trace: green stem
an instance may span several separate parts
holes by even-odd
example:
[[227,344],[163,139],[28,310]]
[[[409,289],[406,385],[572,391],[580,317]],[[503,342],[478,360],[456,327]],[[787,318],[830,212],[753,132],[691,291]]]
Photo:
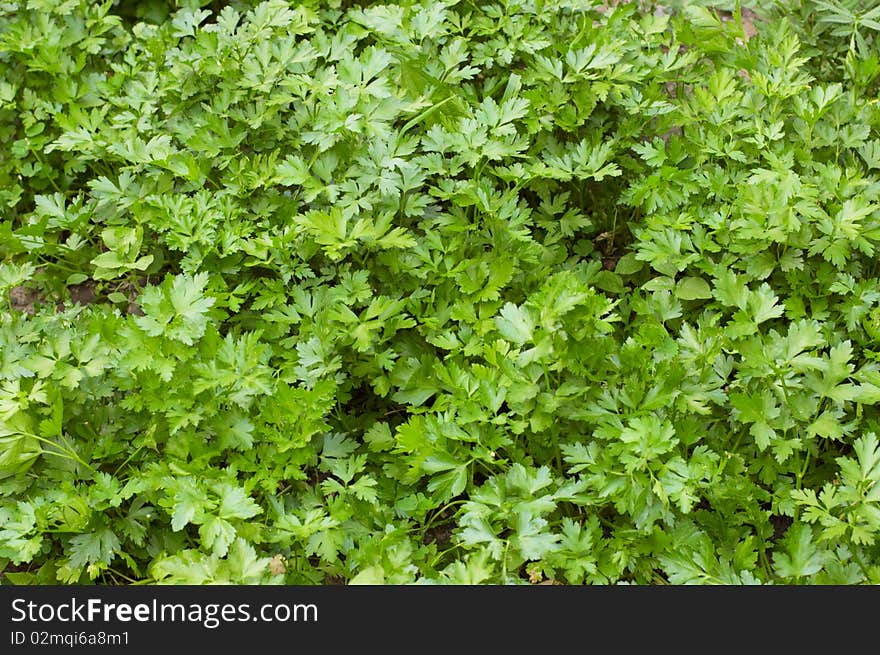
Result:
[[[557,469],[560,473],[563,472],[563,462],[561,452],[561,448],[559,443],[558,432],[552,429],[551,434],[552,443],[554,450]],[[547,392],[549,393],[551,389],[551,384],[549,372],[545,364],[542,363],[543,376]]]
[[[51,170],[47,167],[42,159],[37,152],[33,147],[29,139],[26,138],[29,150],[37,160],[40,165],[47,173]],[[61,189],[58,187],[53,178],[47,175],[48,180],[52,186],[58,193],[62,193]]]
[[807,471],[810,460],[811,454],[811,450],[808,442],[806,449],[806,452],[801,470],[797,476],[796,484],[796,488],[800,491],[802,485],[802,481]]
[[118,474],[121,469],[137,454],[138,454],[143,447],[143,444],[142,444],[130,454],[117,468],[114,472],[114,478]]
[[766,554],[766,543],[762,539],[761,547],[759,551],[759,555],[761,562],[762,566],[764,569],[768,579],[772,578],[772,574],[770,564]]
[[453,506],[463,504],[468,501],[465,499],[457,499],[459,500],[451,501],[434,512],[422,529],[421,534],[424,536],[439,516]]
[[139,581],[126,575],[112,568],[108,568],[107,571],[125,580],[131,584],[135,584]]
[[76,456],[72,454],[65,452],[57,452],[49,450],[44,449],[40,449],[40,454],[57,456],[80,464],[88,468],[94,472],[95,470],[90,466]]
[[443,551],[439,552],[431,562],[431,568],[434,568],[439,561],[449,553],[461,547],[460,544],[457,544]]
[[56,448],[63,452],[55,452],[41,448],[41,454],[53,455],[67,458],[78,463],[94,473],[98,472],[92,466],[79,457],[77,453],[69,447],[61,445],[46,438],[31,433],[23,432],[17,432],[17,434],[33,438],[40,442]]
[[399,134],[404,134],[412,127],[419,123],[432,113],[456,97],[457,96],[452,95],[434,104],[426,109],[406,123],[401,130]]
[[40,255],[38,258],[45,266],[53,267],[72,273],[79,273],[83,271],[64,265],[60,260],[51,261],[44,256]]
[[865,582],[870,582],[870,573],[869,571],[857,553],[853,550],[853,558],[856,562],[865,577]]

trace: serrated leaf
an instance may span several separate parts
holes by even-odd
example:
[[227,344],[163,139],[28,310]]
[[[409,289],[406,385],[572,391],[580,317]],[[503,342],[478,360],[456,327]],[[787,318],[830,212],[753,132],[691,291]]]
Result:
[[506,303],[502,308],[499,315],[495,320],[495,324],[500,334],[506,339],[520,345],[524,344],[532,339],[535,323],[530,313],[527,308],[517,306],[512,303]]

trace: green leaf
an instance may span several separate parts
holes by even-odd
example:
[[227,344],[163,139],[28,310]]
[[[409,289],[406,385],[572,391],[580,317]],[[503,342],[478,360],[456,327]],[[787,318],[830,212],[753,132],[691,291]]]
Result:
[[0,419],[0,479],[5,477],[21,475],[28,471],[43,452],[39,441],[31,432],[30,421],[22,414],[16,414],[11,418],[4,420]]
[[824,556],[813,541],[812,529],[807,525],[798,523],[789,528],[783,541],[783,549],[774,551],[773,562],[775,572],[785,579],[794,580],[813,575],[822,569],[824,562]]
[[258,504],[252,499],[248,497],[244,491],[239,487],[224,483],[218,486],[216,490],[219,496],[220,500],[218,511],[220,517],[226,519],[238,518],[239,519],[247,519],[259,514],[263,511]]
[[349,585],[385,585],[385,574],[383,569],[378,566],[368,566],[363,569],[357,574],[349,580]]
[[517,306],[511,303],[506,303],[502,308],[499,316],[495,318],[495,324],[502,337],[508,340],[520,345],[524,344],[532,339],[535,323],[527,308]]
[[236,532],[234,527],[227,521],[220,517],[212,516],[207,518],[203,524],[199,526],[199,534],[202,546],[220,557],[226,556],[230,545],[236,537]]
[[121,547],[121,543],[117,535],[107,527],[102,527],[95,531],[87,534],[81,534],[71,537],[68,550],[69,554],[68,566],[73,570],[81,569],[88,564],[102,564],[106,565],[111,563]]
[[215,302],[214,298],[204,296],[204,290],[208,280],[208,273],[200,273],[194,276],[183,275],[167,277],[160,286],[148,287],[141,295],[139,302],[145,316],[135,316],[135,322],[150,336],[164,336],[191,345],[204,334],[208,321],[206,314],[208,310]]
[[712,297],[712,291],[708,284],[703,278],[695,277],[685,277],[678,281],[675,291],[675,296],[683,300],[707,299]]

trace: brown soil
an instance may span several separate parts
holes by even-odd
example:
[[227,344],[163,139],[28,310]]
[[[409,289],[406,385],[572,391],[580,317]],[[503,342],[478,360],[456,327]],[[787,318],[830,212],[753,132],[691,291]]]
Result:
[[22,286],[18,286],[11,289],[10,293],[12,308],[17,311],[21,311],[32,315],[35,313],[34,306],[35,302],[39,300],[40,296],[39,291]]
[[96,295],[95,291],[96,287],[96,282],[89,280],[77,285],[70,286],[69,289],[71,300],[74,304],[86,305],[95,302]]

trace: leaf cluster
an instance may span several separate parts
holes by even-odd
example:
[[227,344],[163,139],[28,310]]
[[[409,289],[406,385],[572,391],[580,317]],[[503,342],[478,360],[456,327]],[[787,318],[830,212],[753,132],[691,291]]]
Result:
[[0,3],[0,567],[14,583],[538,583],[877,583],[880,579],[880,267],[880,72],[877,10],[858,0],[796,0],[746,9],[701,3],[596,3],[559,0],[348,2],[113,2],[25,0]]

